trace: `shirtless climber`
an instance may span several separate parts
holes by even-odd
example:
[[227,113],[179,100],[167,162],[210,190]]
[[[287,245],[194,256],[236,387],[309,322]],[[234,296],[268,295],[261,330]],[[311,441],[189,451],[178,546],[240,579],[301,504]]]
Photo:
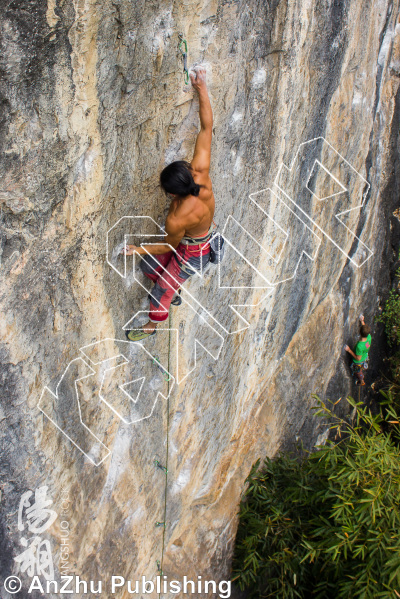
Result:
[[354,352],[347,344],[344,348],[353,358],[352,369],[353,373],[357,379],[356,381],[356,385],[365,386],[364,375],[364,369],[367,367],[363,365],[368,361],[368,354],[370,349],[371,343],[370,327],[365,324],[364,316],[360,315],[360,335],[361,339],[357,342],[354,348]]
[[[210,261],[210,246],[208,242],[212,235],[212,226],[215,207],[215,201],[209,171],[210,165],[213,116],[206,83],[206,72],[204,68],[197,68],[195,73],[190,75],[192,86],[197,90],[199,97],[200,132],[197,137],[193,158],[190,164],[184,161],[176,161],[164,168],[160,176],[160,183],[171,202],[165,225],[166,236],[163,244],[142,246],[127,245],[124,251],[125,255],[131,255],[135,252],[143,256],[140,266],[145,275],[156,283],[151,291],[150,302],[149,321],[140,329],[125,331],[129,341],[138,341],[156,333],[157,324],[168,319],[170,304],[179,305],[182,301],[177,293],[181,285],[197,270],[201,270]],[[176,249],[176,254],[171,250],[169,245]],[[165,268],[164,272],[158,262]],[[154,259],[149,253],[157,256]]]

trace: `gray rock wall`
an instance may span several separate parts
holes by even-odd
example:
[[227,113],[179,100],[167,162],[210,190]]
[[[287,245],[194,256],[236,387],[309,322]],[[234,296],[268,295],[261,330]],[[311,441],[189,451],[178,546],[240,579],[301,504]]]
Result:
[[[14,559],[24,551],[16,518],[23,493],[45,486],[59,518],[41,534],[50,543],[56,578],[62,573],[107,582],[113,574],[132,579],[157,576],[157,559],[168,577],[228,578],[241,491],[253,461],[301,441],[310,449],[326,428],[312,417],[313,393],[338,399],[353,390],[341,349],[356,333],[355,321],[362,310],[371,321],[379,299],[382,261],[390,251],[390,217],[397,200],[393,171],[398,149],[400,52],[399,3],[379,0],[372,4],[358,0],[320,2],[315,0],[169,2],[70,0],[1,0],[0,102],[1,308],[1,462],[3,542],[0,575],[20,574],[26,594],[31,578]],[[146,283],[131,261],[117,255],[126,234],[134,244],[160,231],[168,206],[158,184],[159,172],[168,161],[191,157],[198,128],[198,102],[183,78],[178,33],[187,38],[189,64],[206,63],[214,117],[212,177],[217,204],[216,221],[225,231],[228,250],[220,274],[215,266],[187,284],[182,307],[172,309],[167,326],[141,347],[126,344],[123,327],[136,313],[146,310]],[[63,532],[62,522],[68,522],[68,560],[63,560]],[[142,377],[146,380],[137,404],[128,399],[139,391]],[[168,464],[168,476],[153,463]],[[130,597],[125,586],[118,596]],[[156,354],[164,370],[153,361]]]

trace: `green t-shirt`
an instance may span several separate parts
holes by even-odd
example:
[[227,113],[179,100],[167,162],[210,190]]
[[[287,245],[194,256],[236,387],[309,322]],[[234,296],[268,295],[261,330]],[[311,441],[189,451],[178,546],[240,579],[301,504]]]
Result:
[[359,341],[356,345],[354,349],[354,352],[356,356],[361,356],[361,360],[359,362],[355,359],[353,359],[354,363],[360,364],[361,363],[365,362],[368,358],[368,353],[370,349],[372,339],[370,333],[367,337],[366,341]]

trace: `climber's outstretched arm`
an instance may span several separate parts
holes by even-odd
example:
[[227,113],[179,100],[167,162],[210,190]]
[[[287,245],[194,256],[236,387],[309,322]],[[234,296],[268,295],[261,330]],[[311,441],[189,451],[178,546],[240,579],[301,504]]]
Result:
[[361,361],[362,357],[355,354],[347,344],[344,349],[356,360],[359,361]]
[[206,83],[206,70],[203,68],[198,68],[195,72],[190,74],[190,78],[193,86],[197,91],[199,96],[200,131],[197,137],[193,159],[191,163],[192,169],[198,173],[207,175],[210,167],[212,131],[213,123],[213,115]]

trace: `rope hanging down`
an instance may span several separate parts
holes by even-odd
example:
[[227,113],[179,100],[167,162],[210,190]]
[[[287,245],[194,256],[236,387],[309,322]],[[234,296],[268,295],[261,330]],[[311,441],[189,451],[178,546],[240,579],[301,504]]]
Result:
[[[167,424],[166,447],[166,459],[165,466],[162,465],[156,457],[154,460],[154,466],[164,472],[165,478],[164,500],[163,521],[161,522],[156,521],[155,525],[157,528],[162,527],[163,531],[162,542],[161,561],[156,559],[157,571],[163,576],[163,563],[165,546],[165,542],[167,507],[168,474],[169,437],[169,419],[170,403],[169,399],[170,395],[170,376],[166,380],[168,386],[167,405]],[[169,373],[171,366],[170,362],[171,344],[171,314],[169,314],[168,325],[169,332],[168,335],[168,362],[167,367]],[[161,598],[161,594],[159,594],[159,599]]]
[[179,39],[180,41],[178,47],[181,52],[183,60],[184,66],[183,65],[184,77],[184,81],[187,86],[189,83],[189,75],[187,63],[187,53],[188,49],[187,47],[187,43],[183,36],[183,34],[179,34]]

